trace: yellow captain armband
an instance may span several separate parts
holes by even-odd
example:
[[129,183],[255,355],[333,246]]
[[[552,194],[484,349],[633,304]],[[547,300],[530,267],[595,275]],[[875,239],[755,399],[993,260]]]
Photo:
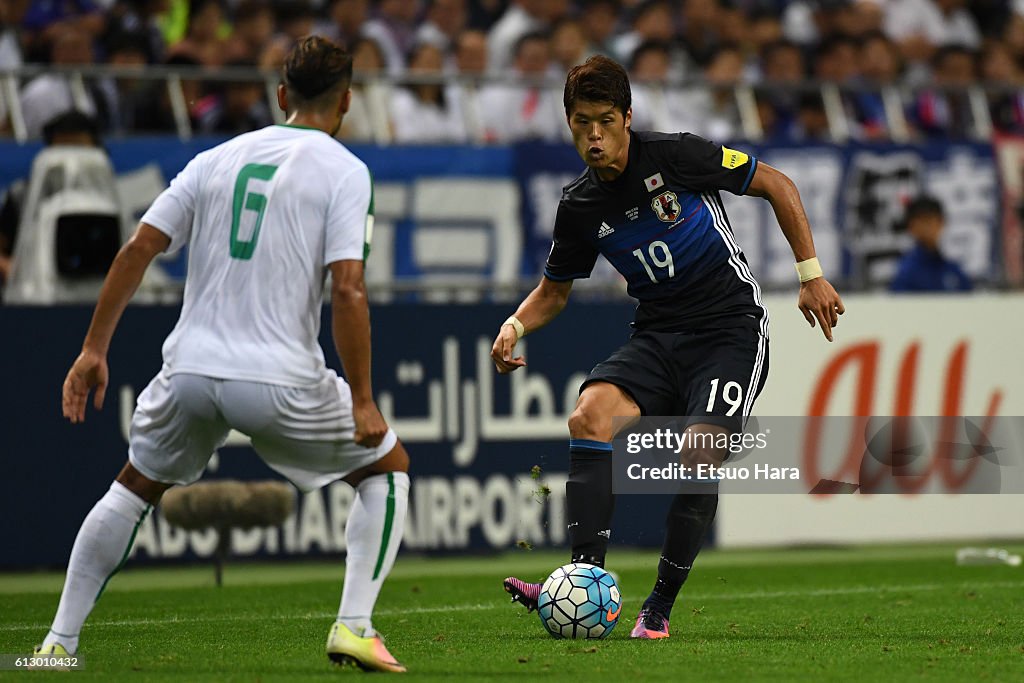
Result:
[[814,257],[794,264],[796,269],[801,283],[824,276],[823,271],[817,258]]
[[526,332],[525,327],[521,321],[513,315],[504,321],[503,325],[511,325],[515,330],[517,335],[517,339],[520,339],[526,336]]

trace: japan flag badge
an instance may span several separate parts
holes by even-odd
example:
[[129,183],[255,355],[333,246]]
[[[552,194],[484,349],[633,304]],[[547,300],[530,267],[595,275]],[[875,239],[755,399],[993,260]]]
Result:
[[645,186],[649,192],[653,192],[655,190],[664,186],[664,181],[661,173],[659,172],[646,178],[645,181]]

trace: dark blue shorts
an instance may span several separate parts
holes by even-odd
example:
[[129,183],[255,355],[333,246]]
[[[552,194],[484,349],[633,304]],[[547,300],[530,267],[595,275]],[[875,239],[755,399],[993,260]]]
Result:
[[581,392],[592,382],[604,381],[618,386],[631,396],[645,416],[665,416],[688,417],[687,423],[717,424],[736,432],[741,430],[766,379],[768,370],[768,339],[755,329],[731,328],[675,333],[639,331],[624,345],[593,369],[581,387]]

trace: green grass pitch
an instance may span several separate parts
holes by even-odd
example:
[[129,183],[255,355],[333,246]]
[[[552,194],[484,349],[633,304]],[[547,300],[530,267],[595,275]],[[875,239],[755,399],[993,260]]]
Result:
[[[537,616],[509,603],[499,584],[507,573],[536,579],[564,561],[563,553],[518,551],[497,557],[425,559],[402,555],[380,599],[375,623],[414,680],[571,680],[575,681],[676,680],[964,680],[1024,681],[1024,569],[1005,566],[955,567],[953,546],[882,547],[772,551],[708,551],[702,555],[671,617],[672,638],[664,641],[631,641],[628,636],[632,620],[654,577],[656,554],[612,548],[608,567],[618,573],[625,602],[622,621],[605,641],[555,641],[544,633]],[[0,680],[185,681],[307,681],[351,679],[366,674],[331,667],[322,650],[339,598],[343,563],[229,564],[223,588],[214,587],[211,567],[127,569],[114,579],[83,632],[80,650],[87,668],[75,673],[0,672]],[[26,653],[43,638],[57,601],[62,576],[56,574],[0,575],[0,653]]]

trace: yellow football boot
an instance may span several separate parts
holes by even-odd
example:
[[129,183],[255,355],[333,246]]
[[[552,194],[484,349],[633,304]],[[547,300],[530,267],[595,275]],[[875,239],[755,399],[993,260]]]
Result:
[[335,622],[330,631],[326,648],[327,655],[332,662],[341,665],[354,665],[365,671],[373,671],[402,673],[406,672],[406,668],[395,659],[386,648],[380,636],[359,637],[341,622]]
[[[34,648],[32,658],[61,660],[61,659],[73,657],[62,644],[56,643],[49,645],[41,645]],[[64,666],[57,664],[52,665],[40,665],[29,667],[30,668],[40,670],[49,670],[66,671],[70,670],[70,666]]]

